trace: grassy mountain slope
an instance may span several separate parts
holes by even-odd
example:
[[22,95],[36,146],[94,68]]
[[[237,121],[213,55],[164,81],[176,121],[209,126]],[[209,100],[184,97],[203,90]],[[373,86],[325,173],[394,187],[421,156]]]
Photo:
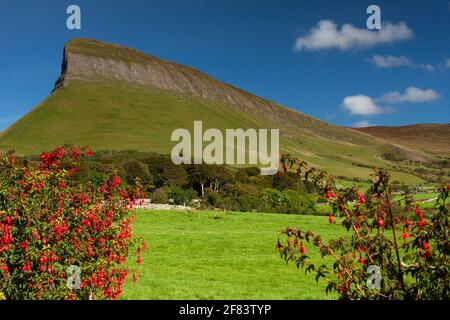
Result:
[[[130,149],[168,153],[176,143],[170,141],[171,132],[178,128],[192,129],[194,120],[203,120],[204,129],[215,128],[224,130],[228,128],[280,128],[282,150],[296,154],[316,166],[326,168],[333,173],[353,177],[367,178],[372,166],[391,167],[390,163],[381,159],[384,153],[397,152],[407,159],[425,159],[423,155],[412,150],[405,150],[380,139],[346,128],[338,127],[289,109],[218,81],[196,70],[149,56],[132,49],[90,40],[74,39],[65,48],[62,73],[52,94],[29,113],[0,135],[0,150],[14,149],[20,154],[30,154],[62,144],[90,145],[96,149]],[[422,180],[409,173],[394,171],[394,178],[413,183],[418,183]]]
[[418,125],[400,126],[394,126],[390,127],[380,126],[353,129],[382,139],[389,142],[400,146],[405,149],[415,150],[415,152],[420,151],[426,154],[433,154],[450,158],[450,124],[416,124]]

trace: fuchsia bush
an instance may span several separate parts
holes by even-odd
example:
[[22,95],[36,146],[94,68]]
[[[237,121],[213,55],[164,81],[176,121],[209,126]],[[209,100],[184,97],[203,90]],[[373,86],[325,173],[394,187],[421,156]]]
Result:
[[[317,233],[297,227],[290,227],[282,231],[282,240],[278,240],[276,247],[284,260],[296,263],[297,267],[305,268],[306,272],[315,272],[317,281],[322,278],[327,282],[326,292],[335,292],[343,299],[449,299],[450,293],[449,279],[450,265],[450,233],[449,202],[450,184],[443,185],[440,189],[440,194],[430,215],[425,217],[419,205],[407,196],[403,199],[394,201],[388,173],[382,170],[375,169],[373,184],[365,197],[356,187],[342,188],[335,183],[335,179],[324,171],[308,168],[305,162],[288,155],[282,155],[281,162],[284,170],[293,169],[299,174],[305,173],[305,181],[309,178],[321,195],[328,200],[331,210],[327,223],[334,223],[334,216],[341,217],[342,225],[348,232],[348,236],[326,241]],[[329,256],[334,260],[332,268],[325,264],[317,265],[307,255],[303,242],[311,243],[321,253],[322,257]],[[379,268],[379,287],[371,286],[375,268]]]
[[[92,155],[91,148],[76,148],[69,145],[41,155],[39,165],[34,165],[25,161],[19,161],[12,153],[0,158],[0,294],[7,299],[115,299],[121,294],[123,284],[129,272],[125,264],[132,245],[137,244],[137,263],[141,262],[140,252],[147,247],[143,239],[133,237],[131,226],[134,218],[131,209],[141,191],[139,181],[132,187],[122,187],[120,179],[114,175],[99,188],[95,188],[91,185],[77,185],[73,178],[81,158]],[[71,265],[80,267],[81,275],[81,283],[78,290],[67,287],[68,269]]]

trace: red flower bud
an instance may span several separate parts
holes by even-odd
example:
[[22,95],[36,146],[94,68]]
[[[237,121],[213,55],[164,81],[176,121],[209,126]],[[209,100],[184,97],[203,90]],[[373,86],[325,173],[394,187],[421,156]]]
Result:
[[304,247],[303,243],[301,243],[300,250],[301,255],[304,255],[305,251],[305,247]]
[[328,191],[326,195],[326,198],[329,200],[334,197],[332,192],[330,191]]
[[381,216],[378,216],[378,221],[377,222],[379,227],[382,227],[380,228],[384,227],[384,223],[382,219],[381,220]]
[[358,198],[358,202],[363,203],[361,204],[365,204],[365,200],[364,196],[360,193],[359,192],[357,196]]

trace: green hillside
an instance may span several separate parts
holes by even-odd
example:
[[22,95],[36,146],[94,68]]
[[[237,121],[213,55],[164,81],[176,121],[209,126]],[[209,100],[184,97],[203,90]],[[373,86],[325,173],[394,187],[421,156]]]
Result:
[[[148,56],[131,49],[89,40],[76,39],[66,46],[62,75],[56,88],[50,96],[0,135],[0,150],[6,151],[12,149],[21,154],[34,154],[61,144],[89,145],[97,149],[103,149],[151,151],[168,154],[175,144],[170,139],[172,131],[178,128],[192,129],[194,120],[202,120],[204,129],[211,128],[225,129],[230,128],[280,128],[282,150],[295,154],[316,166],[323,167],[336,174],[367,179],[372,166],[392,167],[391,163],[381,159],[384,153],[396,153],[409,160],[423,159],[422,155],[401,149],[383,140],[346,128],[338,127],[278,105],[216,80],[193,69]],[[409,173],[394,170],[394,178],[411,183],[421,183],[421,179]],[[146,68],[154,68],[161,77],[149,82]],[[168,83],[167,88],[160,86],[158,81]],[[134,83],[133,73],[139,81]],[[135,71],[126,74],[128,68]],[[105,68],[96,68],[103,63]]]

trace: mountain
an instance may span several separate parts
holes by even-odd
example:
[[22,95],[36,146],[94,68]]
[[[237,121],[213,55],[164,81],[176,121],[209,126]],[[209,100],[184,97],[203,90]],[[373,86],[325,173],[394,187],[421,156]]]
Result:
[[395,154],[402,159],[418,161],[429,161],[433,157],[411,147],[400,145],[364,132],[333,125],[259,97],[220,81],[189,67],[157,58],[126,47],[87,39],[73,39],[65,45],[61,74],[50,96],[0,135],[0,150],[14,149],[18,154],[31,154],[63,144],[89,145],[97,149],[130,149],[168,154],[174,145],[170,140],[171,132],[178,128],[192,129],[194,120],[203,120],[203,128],[217,128],[223,130],[227,128],[280,128],[281,146],[284,151],[295,154],[317,167],[327,168],[330,172],[349,177],[368,178],[372,166],[392,168],[395,179],[413,183],[423,182],[413,172],[383,159],[385,154]]
[[443,157],[449,157],[450,153],[450,124],[415,124],[417,125],[399,126],[393,126],[389,127],[383,126],[376,126],[365,128],[355,128],[354,130],[379,138],[396,145],[406,150],[412,150],[430,155],[430,154]]

